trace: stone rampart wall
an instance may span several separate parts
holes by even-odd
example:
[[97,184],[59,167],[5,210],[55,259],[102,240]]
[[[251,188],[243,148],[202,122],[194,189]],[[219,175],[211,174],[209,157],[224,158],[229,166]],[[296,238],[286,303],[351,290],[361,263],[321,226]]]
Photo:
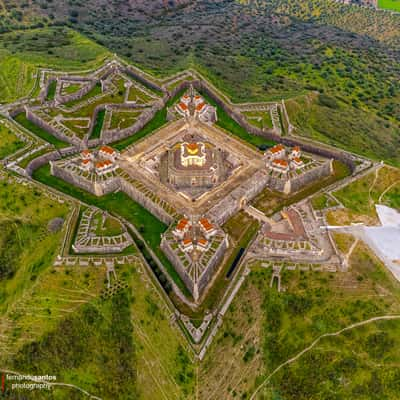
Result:
[[[73,101],[75,101],[81,98],[91,91],[96,85],[96,83],[98,82],[89,80],[90,81],[85,81],[87,84],[77,91],[73,93],[64,95],[61,95],[61,93],[57,93],[56,100],[60,103],[67,103]],[[76,79],[75,81],[80,83],[84,80],[80,79]],[[73,79],[68,78],[69,82]]]
[[164,209],[155,203],[143,193],[137,189],[130,183],[121,178],[120,183],[121,190],[123,191],[130,197],[149,211],[164,223],[168,225],[172,223],[173,219]]
[[254,135],[260,136],[272,141],[278,142],[290,147],[301,146],[304,151],[316,154],[328,158],[333,158],[341,161],[350,167],[353,172],[355,168],[355,164],[350,154],[342,151],[319,146],[311,143],[305,142],[296,138],[282,137],[275,133],[273,129],[263,130],[248,123],[244,116],[239,112],[235,110],[233,106],[227,103],[223,100],[220,97],[208,83],[199,79],[197,80],[183,82],[180,84],[170,92],[170,96],[172,97],[184,89],[188,88],[192,84],[195,89],[201,92],[203,92],[216,102],[229,116],[250,133]]
[[156,84],[150,80],[145,77],[145,75],[140,74],[136,71],[128,66],[123,66],[121,69],[123,73],[134,78],[136,80],[143,84],[143,85],[153,89],[154,90],[161,92],[163,91],[162,87]]
[[227,241],[223,240],[217,250],[209,261],[207,266],[200,278],[197,285],[198,289],[199,296],[201,296],[203,292],[214,275],[217,268],[218,268],[227,248]]
[[173,265],[176,271],[192,295],[194,295],[195,291],[194,283],[190,277],[187,273],[185,268],[181,260],[173,250],[170,245],[168,241],[163,238],[160,246],[162,250],[163,250],[167,257]]
[[308,171],[301,175],[291,180],[291,192],[296,192],[307,185],[317,181],[328,176],[332,174],[331,166],[332,160],[326,160],[322,165],[312,169],[312,170]]
[[60,153],[58,151],[55,151],[48,153],[38,157],[29,162],[29,163],[26,168],[27,175],[31,177],[34,171],[44,165],[50,162],[51,161],[55,161],[60,159],[61,157]]
[[74,137],[69,137],[61,133],[55,128],[36,114],[29,108],[25,107],[26,114],[26,118],[30,121],[51,134],[60,140],[69,143],[73,145],[80,146],[81,142],[78,138]]

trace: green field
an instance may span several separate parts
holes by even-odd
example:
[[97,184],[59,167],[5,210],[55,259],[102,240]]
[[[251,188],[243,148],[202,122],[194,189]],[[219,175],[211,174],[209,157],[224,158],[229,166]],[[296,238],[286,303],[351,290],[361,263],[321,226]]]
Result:
[[66,70],[79,70],[96,67],[110,54],[107,50],[76,32],[65,28],[58,28],[54,27],[0,34],[0,99],[10,102],[29,94],[34,87],[36,78],[37,68],[43,67]]
[[[295,98],[286,101],[286,106],[291,123],[297,128],[296,133],[315,140],[327,143],[334,146],[348,149],[356,153],[378,160],[384,159],[396,166],[400,166],[400,157],[397,151],[397,138],[400,132],[398,124],[386,119],[380,118],[361,109],[352,109],[348,105],[330,98],[322,103],[320,97],[315,95],[308,95]],[[364,132],[359,135],[359,131]]]
[[395,11],[400,12],[400,0],[378,0],[378,7],[382,9],[392,10]]
[[[308,347],[317,337],[328,332],[333,332],[357,322],[376,316],[400,314],[400,285],[364,245],[358,245],[350,259],[350,270],[343,273],[285,271],[282,275],[282,284],[286,291],[280,293],[274,288],[269,288],[272,269],[260,268],[261,264],[254,263],[252,272],[244,283],[224,318],[224,322],[205,359],[199,366],[200,398],[214,400],[221,398],[231,400],[239,398],[249,399],[259,384],[278,366]],[[277,400],[365,399],[383,399],[394,400],[398,398],[398,371],[392,367],[400,361],[399,342],[400,320],[378,322],[355,329],[334,338],[325,338],[291,365],[284,366],[259,392],[255,399]]]
[[168,228],[164,224],[143,207],[134,201],[122,191],[98,197],[71,185],[61,179],[51,175],[49,165],[45,165],[33,172],[34,179],[57,189],[90,205],[92,205],[124,218],[135,226],[140,232],[146,242],[152,249],[163,264],[171,277],[186,294],[187,290],[174,268],[160,248],[161,234]]
[[47,142],[54,145],[57,148],[61,148],[66,147],[70,144],[63,142],[52,135],[48,132],[44,130],[27,119],[24,112],[23,112],[14,117],[15,121],[34,134]]
[[24,147],[24,142],[17,137],[12,131],[9,127],[2,123],[4,121],[0,120],[0,156],[0,160],[7,156],[8,156],[14,153],[18,150]]

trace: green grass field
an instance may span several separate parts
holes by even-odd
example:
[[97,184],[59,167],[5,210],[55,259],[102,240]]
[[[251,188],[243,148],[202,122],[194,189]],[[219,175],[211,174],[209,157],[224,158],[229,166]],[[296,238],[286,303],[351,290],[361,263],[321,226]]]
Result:
[[54,145],[57,148],[63,148],[68,146],[69,144],[63,142],[52,135],[48,132],[33,123],[27,119],[24,112],[23,112],[14,117],[15,121],[31,132],[47,142]]
[[9,127],[2,123],[4,121],[0,120],[0,160],[7,156],[8,156],[14,153],[18,150],[24,147],[24,142],[17,137],[12,131]]
[[378,7],[381,9],[393,10],[394,11],[400,12],[400,1],[398,0],[378,0]]
[[76,32],[65,28],[57,28],[53,27],[0,34],[0,94],[1,102],[10,102],[29,94],[33,88],[36,78],[37,69],[41,67],[68,70],[80,70],[97,67],[110,54],[107,50]]
[[53,218],[58,217],[66,218],[67,207],[50,200],[39,191],[16,183],[9,184],[3,180],[0,184],[0,221],[2,234],[0,240],[0,287],[1,309],[7,306],[8,302],[12,301],[13,297],[26,287],[30,286],[42,270],[48,268],[53,260],[62,236],[60,232],[52,233],[48,232],[47,225]]
[[138,228],[144,239],[156,254],[167,270],[170,276],[186,294],[187,290],[174,268],[160,248],[161,234],[168,228],[164,224],[143,207],[134,201],[122,191],[112,193],[101,197],[97,197],[83,190],[73,186],[62,180],[51,175],[49,165],[46,165],[36,170],[33,175],[34,179],[59,190],[88,204],[105,210],[112,214],[118,215],[124,218]]
[[[309,346],[319,336],[328,332],[334,332],[353,323],[377,316],[400,313],[400,285],[364,245],[359,244],[350,259],[350,270],[343,273],[285,271],[282,275],[282,284],[286,291],[280,293],[274,288],[269,288],[272,269],[266,269],[255,263],[251,273],[243,285],[224,318],[224,323],[217,334],[205,359],[199,366],[200,399],[249,399],[258,385],[279,365]],[[255,399],[277,400],[344,399],[382,399],[395,400],[398,396],[398,371],[392,367],[400,361],[399,343],[400,321],[385,321],[357,328],[335,338],[324,338],[316,347],[290,366],[285,366],[268,382]]]
[[398,124],[386,119],[380,118],[374,114],[331,99],[331,104],[326,102],[322,104],[319,97],[313,94],[290,99],[285,102],[291,123],[296,127],[297,134],[338,147],[348,149],[356,153],[378,160],[384,160],[396,166],[400,166],[400,157],[397,151],[397,137],[400,131]]

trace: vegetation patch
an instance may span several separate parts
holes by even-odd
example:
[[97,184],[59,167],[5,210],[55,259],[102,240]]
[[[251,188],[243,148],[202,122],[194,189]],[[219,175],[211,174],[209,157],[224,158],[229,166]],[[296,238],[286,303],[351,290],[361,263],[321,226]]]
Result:
[[16,152],[24,147],[24,142],[16,136],[8,126],[2,123],[0,119],[0,160]]

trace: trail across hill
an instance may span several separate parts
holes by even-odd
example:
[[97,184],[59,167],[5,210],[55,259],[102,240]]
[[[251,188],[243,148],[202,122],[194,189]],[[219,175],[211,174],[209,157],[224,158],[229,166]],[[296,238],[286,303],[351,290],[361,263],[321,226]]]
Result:
[[372,323],[383,320],[391,320],[400,319],[400,315],[386,315],[388,316],[375,317],[356,323],[350,325],[338,331],[330,333],[326,333],[320,336],[316,339],[307,347],[295,356],[289,359],[283,363],[278,366],[272,373],[268,375],[265,379],[256,389],[251,396],[249,400],[254,400],[259,392],[268,382],[272,377],[284,367],[296,361],[306,353],[314,348],[318,344],[320,340],[326,337],[333,337],[338,336],[344,332]]

